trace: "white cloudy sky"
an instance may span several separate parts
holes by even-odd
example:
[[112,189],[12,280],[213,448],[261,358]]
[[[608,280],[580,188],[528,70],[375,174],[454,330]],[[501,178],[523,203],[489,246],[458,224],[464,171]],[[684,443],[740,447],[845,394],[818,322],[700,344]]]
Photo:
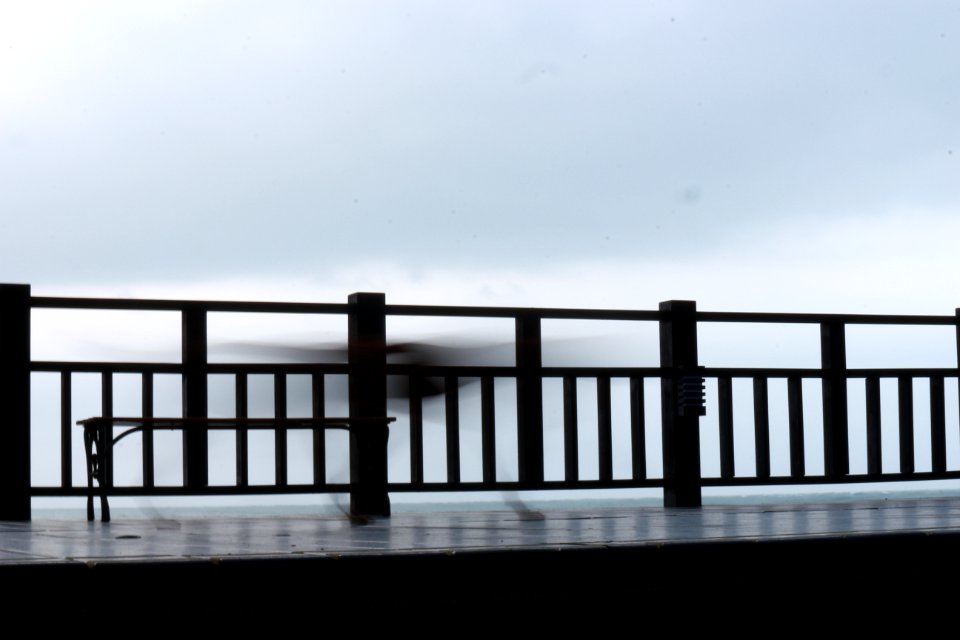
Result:
[[952,313],[960,303],[960,188],[960,3],[953,1],[541,1],[247,2],[243,1],[61,2],[1,0],[0,5],[0,282],[29,282],[39,294],[161,295],[342,301],[352,290],[381,290],[393,301],[653,308],[662,299],[689,298],[709,309]]

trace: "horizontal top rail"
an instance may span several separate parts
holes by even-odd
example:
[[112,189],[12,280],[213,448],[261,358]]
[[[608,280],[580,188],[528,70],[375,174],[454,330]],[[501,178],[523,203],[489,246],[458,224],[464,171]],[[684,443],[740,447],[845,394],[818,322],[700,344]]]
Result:
[[518,316],[535,316],[545,319],[630,320],[660,321],[663,315],[658,311],[628,310],[510,307],[448,306],[404,305],[387,304],[386,311],[387,315],[402,316],[434,316],[514,318]]
[[[30,301],[33,308],[109,310],[154,311],[183,311],[193,309],[203,309],[209,312],[266,313],[347,314],[350,306],[339,303],[273,302],[138,299],[33,296]],[[547,308],[387,304],[385,308],[386,314],[394,316],[515,318],[519,316],[534,316],[544,319],[649,321],[662,321],[665,317],[664,312],[651,310]],[[927,325],[957,326],[959,321],[956,315],[833,314],[758,312],[722,312],[696,311],[696,320],[701,322],[760,323],[817,323]]]
[[108,362],[75,360],[77,361],[33,361],[30,366],[30,370],[36,372],[54,372],[67,371],[75,373],[100,373],[104,372],[121,373],[169,373],[174,374],[183,372],[184,367],[181,363],[169,362]]
[[812,313],[777,313],[755,312],[710,312],[700,311],[695,316],[699,322],[763,323],[815,323],[836,322],[846,324],[882,324],[905,325],[938,325],[955,326],[959,323],[957,316],[899,315],[818,314]]
[[136,299],[86,298],[44,297],[32,297],[31,305],[36,308],[115,310],[154,311],[183,311],[193,309],[203,309],[210,312],[288,313],[343,314],[348,313],[348,305],[339,303],[248,302],[238,301],[213,301]]
[[[57,372],[66,371],[74,373],[168,373],[175,374],[184,372],[185,367],[182,363],[172,362],[110,362],[77,360],[75,361],[35,361],[31,363],[30,370],[36,372]],[[273,363],[215,363],[206,363],[205,368],[209,374],[258,373],[318,373],[345,374],[349,372],[349,364],[332,362],[300,363],[279,362]]]

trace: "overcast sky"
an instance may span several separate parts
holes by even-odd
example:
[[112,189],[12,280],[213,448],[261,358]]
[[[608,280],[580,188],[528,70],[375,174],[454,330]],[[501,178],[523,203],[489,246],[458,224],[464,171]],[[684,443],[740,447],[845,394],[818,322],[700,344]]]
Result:
[[806,1],[614,1],[178,2],[0,2],[0,282],[31,282],[37,293],[342,301],[352,290],[385,290],[390,301],[653,308],[663,298],[692,298],[708,309],[951,313],[960,303],[960,116],[960,2]]

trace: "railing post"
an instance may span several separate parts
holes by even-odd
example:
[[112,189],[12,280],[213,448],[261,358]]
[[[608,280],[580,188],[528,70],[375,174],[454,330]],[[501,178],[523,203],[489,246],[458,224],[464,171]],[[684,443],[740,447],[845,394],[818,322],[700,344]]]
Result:
[[31,290],[30,285],[1,284],[0,289],[0,451],[3,461],[0,465],[0,520],[15,520],[26,521],[31,519],[30,420],[30,334]]
[[[208,357],[207,334],[207,314],[205,309],[198,305],[190,305],[182,310],[182,364],[183,416],[190,418],[206,418],[208,414],[208,390],[207,369]],[[200,489],[208,486],[208,437],[206,428],[191,428],[184,430],[184,485],[191,489]]]
[[543,445],[542,374],[542,350],[540,317],[531,313],[521,315],[516,318],[517,410],[519,481],[526,483],[542,483],[544,476]]
[[824,448],[824,465],[825,475],[829,477],[839,477],[847,475],[849,471],[848,432],[848,419],[845,335],[845,325],[839,321],[830,321],[821,323],[821,346]]
[[685,410],[681,401],[682,379],[685,375],[698,375],[698,364],[696,303],[692,301],[668,301],[660,303],[661,318],[660,325],[660,357],[661,367],[664,371],[661,380],[663,473],[664,477],[664,507],[697,507],[702,505],[701,493],[699,419],[703,411]]
[[[385,295],[380,293],[353,293],[348,298],[348,316],[349,403],[350,417],[386,418],[387,406]],[[390,516],[390,503],[387,489],[388,475],[388,458],[387,453],[388,425],[384,422],[352,426],[350,443],[351,493],[351,514],[359,516]]]

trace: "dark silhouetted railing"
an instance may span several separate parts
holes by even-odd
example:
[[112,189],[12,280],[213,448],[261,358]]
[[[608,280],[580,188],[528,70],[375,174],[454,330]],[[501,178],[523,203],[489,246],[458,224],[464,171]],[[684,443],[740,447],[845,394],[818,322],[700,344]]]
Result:
[[[211,453],[207,428],[183,430],[182,484],[158,484],[154,432],[142,431],[140,485],[110,486],[110,495],[211,495],[351,492],[354,513],[389,514],[387,492],[488,491],[662,487],[666,506],[699,506],[704,486],[789,485],[960,478],[960,469],[949,469],[945,385],[960,375],[958,368],[847,368],[846,327],[866,324],[958,326],[958,316],[894,316],[700,312],[692,301],[663,302],[658,311],[647,311],[387,305],[382,294],[353,293],[346,304],[268,303],[31,297],[28,285],[0,285],[0,426],[5,463],[0,468],[0,519],[29,520],[31,497],[86,496],[86,487],[74,484],[74,380],[79,373],[100,375],[100,415],[115,415],[114,377],[130,373],[140,377],[141,418],[154,416],[156,376],[177,376],[182,384],[182,417],[208,417],[211,376],[232,376],[236,418],[248,417],[250,376],[270,375],[273,381],[273,418],[287,416],[289,376],[308,376],[312,417],[323,417],[332,377],[348,379],[350,417],[401,415],[390,436],[406,441],[409,474],[389,473],[386,451],[363,459],[350,447],[348,481],[328,482],[330,456],[323,428],[316,428],[310,441],[311,480],[291,483],[287,429],[274,429],[273,482],[255,485],[249,478],[252,444],[245,429],[236,431],[235,459],[226,463]],[[179,312],[182,353],[180,363],[37,361],[29,356],[31,309],[83,309]],[[312,314],[342,316],[348,329],[347,362],[261,363],[209,362],[207,320],[210,313]],[[390,361],[387,317],[503,318],[514,322],[513,364],[488,365]],[[814,324],[820,327],[820,368],[728,368],[699,363],[698,328],[706,323]],[[543,320],[614,320],[629,323],[659,323],[660,364],[652,367],[543,366]],[[59,375],[59,485],[31,484],[31,392],[33,374]],[[882,470],[881,380],[897,379],[899,469]],[[752,386],[753,474],[737,470],[735,387],[741,380]],[[770,380],[786,381],[786,416],[772,415],[778,425],[785,421],[787,474],[774,474],[772,464]],[[807,451],[804,403],[804,380],[821,381],[822,451]],[[866,473],[850,473],[850,416],[860,411],[865,418]],[[701,416],[715,413],[718,473],[705,478],[702,470]],[[581,387],[596,385],[595,446],[583,444],[584,397]],[[929,380],[929,425],[915,424],[914,380]],[[930,428],[930,471],[916,471],[915,430]],[[515,415],[515,459],[502,461],[502,451],[514,451],[498,424],[498,407]],[[229,485],[210,484],[210,464],[235,467],[235,481]],[[439,399],[443,402],[440,448],[425,428]],[[465,417],[479,422],[479,452],[463,443]],[[866,403],[862,409],[848,404],[848,385],[863,379]],[[386,489],[379,493],[358,494],[352,490],[363,473]],[[562,433],[562,452],[547,459],[546,433]],[[479,416],[466,413],[462,384],[476,382],[477,396],[466,398]],[[545,403],[557,393],[562,410],[557,419],[546,418]],[[646,409],[657,402],[646,386],[648,381],[660,381],[659,416]],[[464,459],[476,460],[479,477],[465,479]],[[582,468],[586,454],[595,454],[596,478]],[[398,379],[407,393],[399,401],[387,391]],[[809,472],[811,456],[823,456],[822,474]],[[652,430],[660,430],[660,451],[650,449]],[[957,339],[942,348],[960,353]],[[616,447],[629,440],[629,452]],[[651,463],[662,460],[662,474]]]

